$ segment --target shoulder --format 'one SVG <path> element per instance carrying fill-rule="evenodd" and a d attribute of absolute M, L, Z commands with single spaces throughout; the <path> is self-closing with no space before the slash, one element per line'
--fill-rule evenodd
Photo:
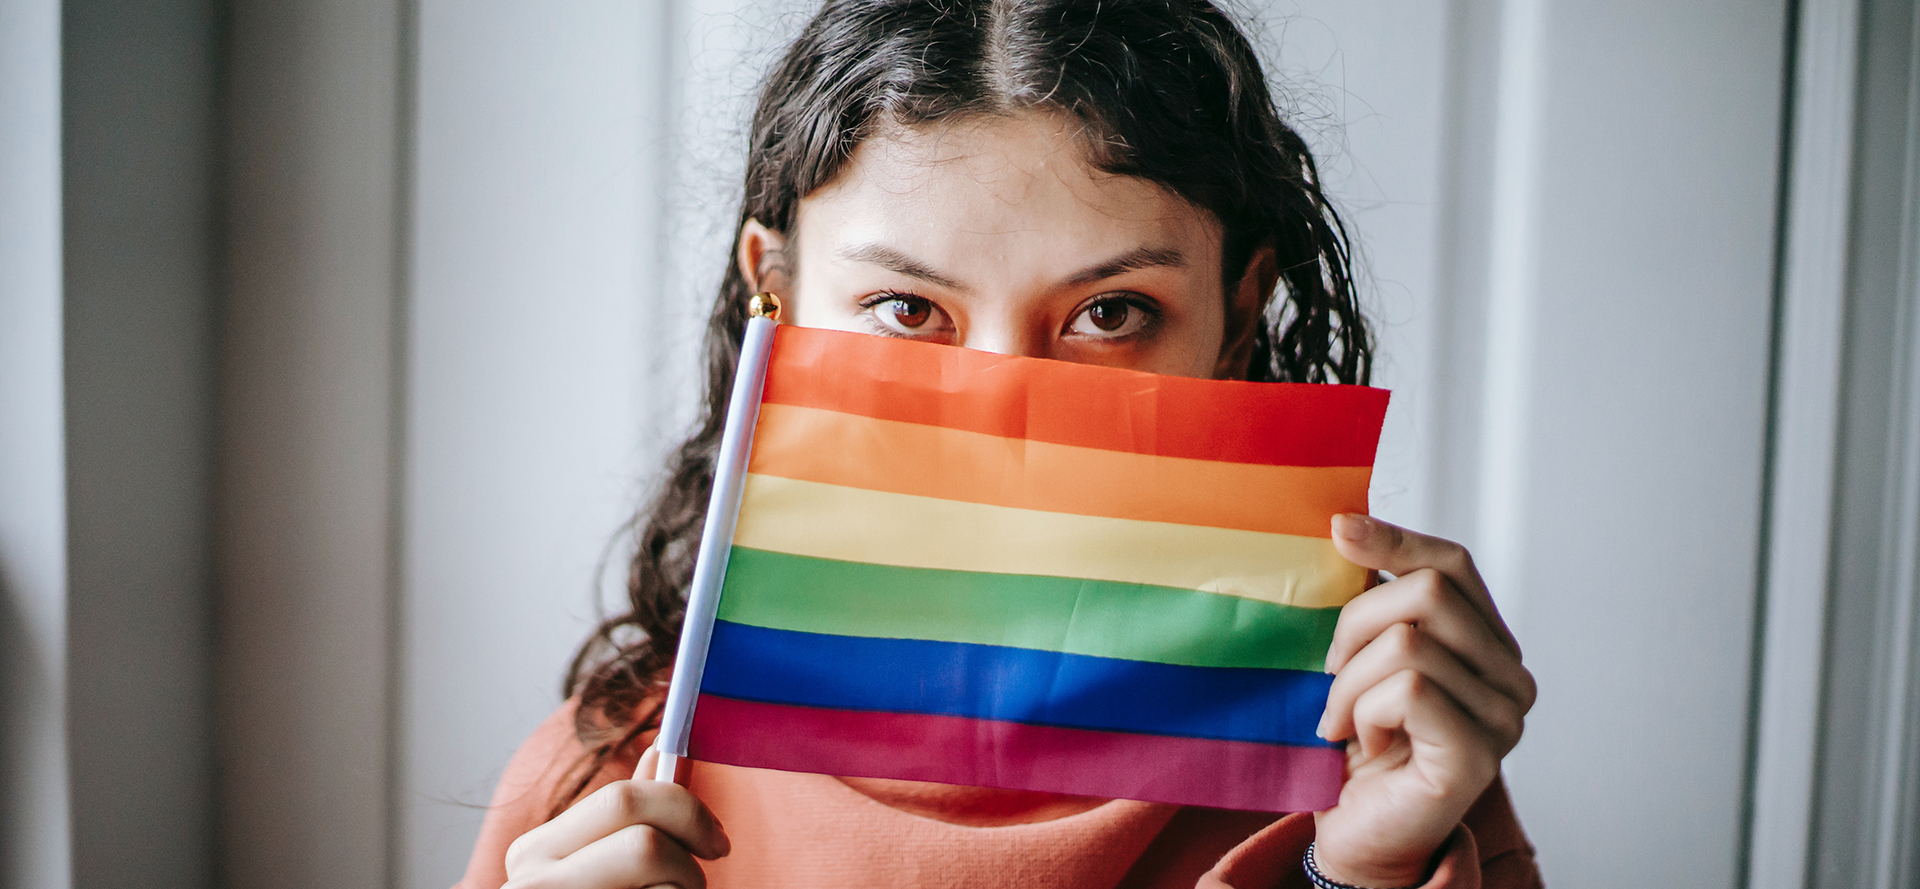
<path fill-rule="evenodd" d="M 455 889 L 496 889 L 506 882 L 504 863 L 507 847 L 518 837 L 548 820 L 549 813 L 562 798 L 582 796 L 612 781 L 630 777 L 642 745 L 620 751 L 591 775 L 584 774 L 590 763 L 590 752 L 577 736 L 575 722 L 578 699 L 569 699 L 546 718 L 521 745 L 505 768 L 491 800 L 465 875 Z M 570 793 L 585 777 L 585 782 L 578 794 Z"/>

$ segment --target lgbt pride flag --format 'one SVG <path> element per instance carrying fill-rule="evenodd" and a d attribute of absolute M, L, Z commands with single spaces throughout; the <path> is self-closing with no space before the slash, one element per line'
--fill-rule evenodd
<path fill-rule="evenodd" d="M 1363 511 L 1387 394 L 1375 388 L 1192 380 L 755 321 L 751 322 L 716 484 L 715 504 L 691 601 L 684 647 L 662 726 L 663 750 L 703 761 L 840 775 L 897 778 L 1269 811 L 1322 809 L 1337 801 L 1344 754 L 1314 735 L 1332 678 L 1321 671 L 1341 605 L 1364 589 L 1365 571 L 1339 557 L 1328 538 L 1331 515 Z"/>

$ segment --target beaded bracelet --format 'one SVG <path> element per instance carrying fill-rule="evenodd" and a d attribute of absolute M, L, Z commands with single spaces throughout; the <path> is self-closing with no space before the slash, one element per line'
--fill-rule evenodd
<path fill-rule="evenodd" d="M 1325 876 L 1318 868 L 1315 856 L 1315 844 L 1310 842 L 1303 860 L 1303 867 L 1310 882 L 1319 889 L 1366 889 L 1366 887 L 1360 887 L 1335 881 Z M 1403 889 L 1417 889 L 1418 884 Z"/>

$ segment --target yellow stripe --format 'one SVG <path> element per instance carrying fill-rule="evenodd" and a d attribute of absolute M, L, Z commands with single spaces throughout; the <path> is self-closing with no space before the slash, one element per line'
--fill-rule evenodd
<path fill-rule="evenodd" d="M 1340 606 L 1363 590 L 1365 571 L 1340 557 L 1328 539 L 1048 512 L 872 491 L 749 473 L 734 544 L 802 556 L 918 568 L 1079 578 L 1200 590 L 1301 607 Z"/>

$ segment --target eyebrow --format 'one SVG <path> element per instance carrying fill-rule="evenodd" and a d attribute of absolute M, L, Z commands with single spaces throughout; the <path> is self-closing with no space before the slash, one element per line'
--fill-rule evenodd
<path fill-rule="evenodd" d="M 898 250 L 879 244 L 867 244 L 843 249 L 840 253 L 842 257 L 850 260 L 878 265 L 891 271 L 955 290 L 968 290 L 956 280 L 936 271 L 929 266 Z"/>
<path fill-rule="evenodd" d="M 1178 249 L 1159 247 L 1139 247 L 1074 273 L 1065 280 L 1068 285 L 1079 285 L 1102 280 L 1140 269 L 1159 267 L 1186 268 L 1186 257 Z M 896 249 L 879 244 L 866 244 L 842 249 L 839 254 L 845 259 L 878 265 L 894 272 L 956 290 L 968 289 L 956 280 L 940 273 L 924 263 Z"/>
<path fill-rule="evenodd" d="M 1126 252 L 1106 261 L 1086 268 L 1070 276 L 1066 282 L 1071 285 L 1090 283 L 1144 268 L 1161 267 L 1186 268 L 1186 259 L 1180 251 L 1170 248 L 1141 247 Z"/>

